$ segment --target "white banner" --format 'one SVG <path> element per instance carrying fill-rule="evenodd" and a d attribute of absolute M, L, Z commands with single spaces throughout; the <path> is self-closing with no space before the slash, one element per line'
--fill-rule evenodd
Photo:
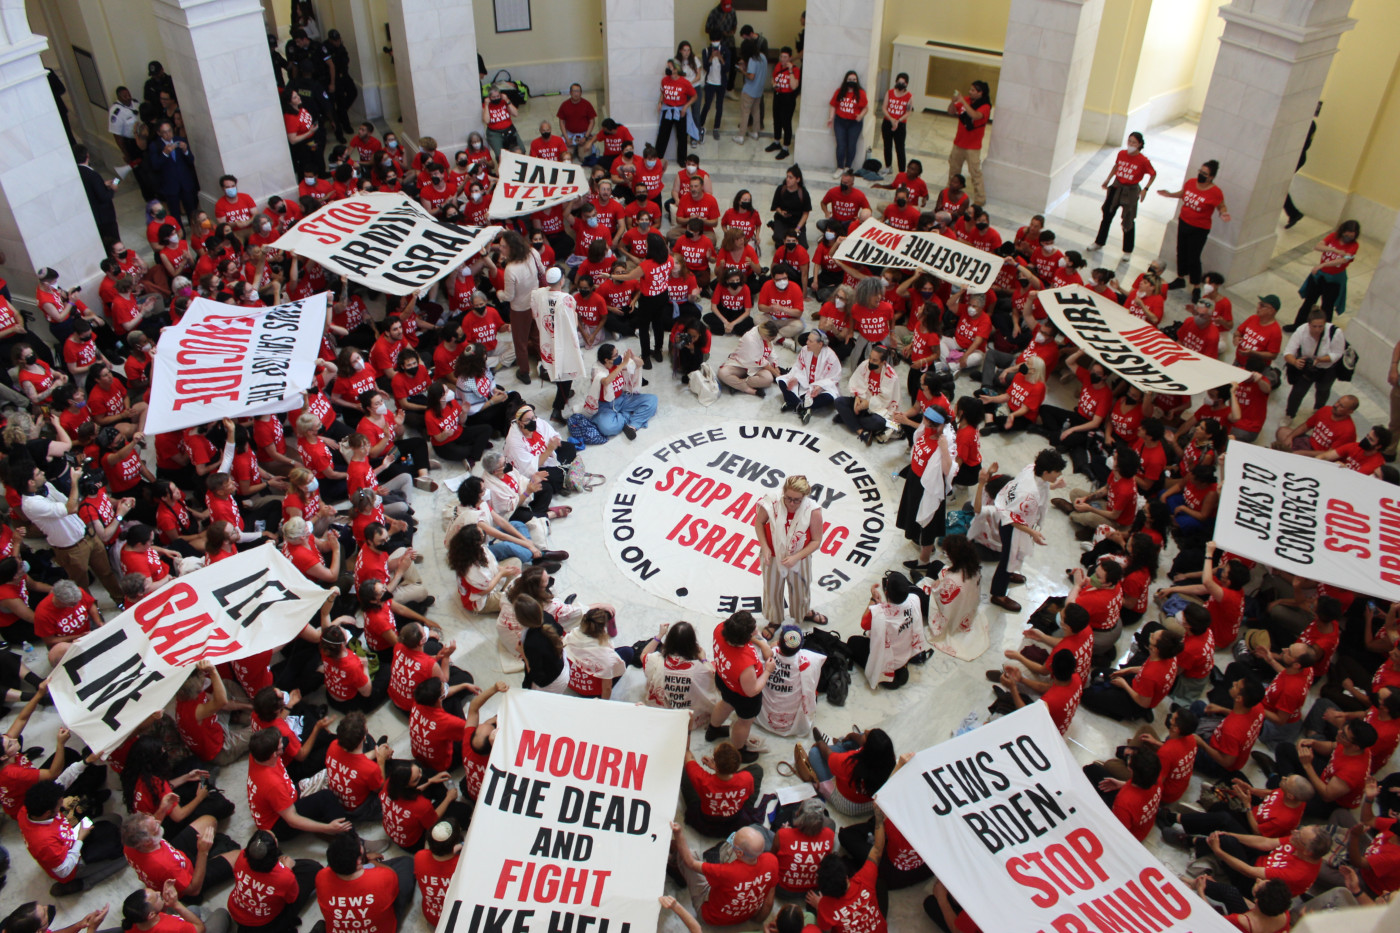
<path fill-rule="evenodd" d="M 149 412 L 144 427 L 148 434 L 170 432 L 218 420 L 285 412 L 301 406 L 301 394 L 311 386 L 326 320 L 327 292 L 298 302 L 265 308 L 242 308 L 195 297 L 178 325 L 161 332 L 154 361 Z"/>
<path fill-rule="evenodd" d="M 921 752 L 895 774 L 877 795 L 876 801 L 981 930 L 999 933 L 1032 933 L 1036 931 L 1151 930 L 1155 933 L 1231 933 L 1235 929 L 1177 879 L 1176 874 L 1152 856 L 1103 804 L 1060 737 L 1044 704 L 1037 703 Z"/>
<path fill-rule="evenodd" d="M 1224 472 L 1214 538 L 1221 548 L 1291 574 L 1385 600 L 1400 600 L 1400 490 L 1385 482 L 1334 463 L 1254 445 L 1233 442 L 1224 458 Z"/>
<path fill-rule="evenodd" d="M 290 228 L 273 246 L 313 260 L 327 269 L 380 292 L 402 296 L 426 288 L 486 248 L 502 230 L 499 226 L 471 227 L 443 223 L 403 194 L 377 192 L 357 194 L 328 204 Z"/>
<path fill-rule="evenodd" d="M 258 546 L 179 578 L 148 596 L 120 616 L 75 641 L 54 672 L 50 692 L 63 722 L 96 752 L 105 753 L 119 746 L 136 726 L 171 701 L 192 667 L 203 658 L 218 663 L 244 658 L 277 648 L 292 640 L 321 609 L 328 591 L 307 580 L 273 545 Z"/>
<path fill-rule="evenodd" d="M 870 218 L 866 220 L 846 237 L 834 253 L 835 258 L 864 265 L 926 271 L 975 294 L 988 291 L 1003 265 L 1004 258 L 937 233 L 901 231 Z"/>
<path fill-rule="evenodd" d="M 577 164 L 537 158 L 502 149 L 500 160 L 500 175 L 493 193 L 489 213 L 491 219 L 505 219 L 535 212 L 588 195 L 588 183 L 584 167 Z"/>
<path fill-rule="evenodd" d="M 649 930 L 656 928 L 677 796 L 689 729 L 689 713 L 514 689 L 507 693 L 463 853 L 444 900 L 437 933 L 588 931 L 595 933 Z"/>
<path fill-rule="evenodd" d="M 824 593 L 834 592 L 884 565 L 883 554 L 893 535 L 899 495 L 888 489 L 879 469 L 863 460 L 859 445 L 825 437 L 798 427 L 781 427 L 758 421 L 731 421 L 651 442 L 608 488 L 603 515 L 608 550 L 625 577 L 652 593 L 693 610 L 722 617 L 739 610 L 761 612 L 762 581 L 754 516 L 762 498 L 778 495 L 787 475 L 805 475 L 812 486 L 810 497 L 822 509 L 825 526 L 822 545 L 812 556 L 813 603 L 820 608 Z"/>
<path fill-rule="evenodd" d="M 1055 325 L 1091 357 L 1146 393 L 1193 394 L 1246 379 L 1250 375 L 1247 371 L 1187 349 L 1144 320 L 1135 316 L 1114 302 L 1081 286 L 1038 291 L 1037 299 Z"/>

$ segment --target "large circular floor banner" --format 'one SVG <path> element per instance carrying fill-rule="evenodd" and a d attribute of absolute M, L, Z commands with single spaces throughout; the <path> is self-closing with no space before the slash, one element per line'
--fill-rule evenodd
<path fill-rule="evenodd" d="M 758 421 L 732 421 L 651 444 L 610 486 L 604 508 L 609 552 L 627 577 L 652 593 L 695 610 L 722 615 L 741 609 L 760 612 L 762 591 L 758 542 L 752 525 L 759 500 L 780 490 L 787 475 L 805 475 L 813 486 L 811 495 L 823 509 L 826 530 L 813 564 L 813 604 L 821 605 L 821 595 L 870 576 L 872 568 L 882 568 L 881 555 L 893 532 L 898 499 L 882 485 L 878 472 L 845 443 L 798 428 L 780 427 Z"/>

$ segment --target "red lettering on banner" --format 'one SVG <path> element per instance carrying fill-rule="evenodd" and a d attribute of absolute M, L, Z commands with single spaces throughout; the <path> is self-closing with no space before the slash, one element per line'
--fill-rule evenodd
<path fill-rule="evenodd" d="M 1368 516 L 1358 511 L 1348 502 L 1338 499 L 1329 499 L 1326 505 L 1327 510 L 1324 516 L 1326 535 L 1323 546 L 1332 552 L 1353 554 L 1360 559 L 1369 559 L 1372 553 L 1369 546 L 1371 528 Z"/>
<path fill-rule="evenodd" d="M 203 642 L 180 651 L 176 650 L 181 642 L 213 624 L 215 620 L 207 613 L 178 616 L 162 622 L 166 617 L 195 607 L 199 600 L 198 592 L 187 583 L 175 582 L 135 607 L 135 620 L 149 638 L 153 648 L 163 659 L 172 664 L 191 663 L 203 656 L 216 657 L 229 653 L 237 646 L 227 632 L 220 628 L 214 629 Z M 217 643 L 215 647 L 204 650 L 209 642 Z M 189 656 L 193 650 L 197 656 Z"/>
<path fill-rule="evenodd" d="M 862 234 L 860 239 L 871 242 L 883 247 L 891 249 L 897 249 L 903 240 L 903 236 L 897 233 L 881 230 L 876 227 L 871 227 Z"/>
<path fill-rule="evenodd" d="M 558 777 L 569 777 L 581 781 L 590 781 L 608 786 L 640 791 L 644 781 L 648 755 L 631 752 L 624 753 L 618 748 L 579 741 L 567 736 L 540 734 L 528 729 L 523 731 L 514 766 L 519 767 L 532 760 L 536 771 Z"/>
<path fill-rule="evenodd" d="M 176 397 L 172 403 L 172 410 L 177 411 L 190 404 L 209 404 L 216 400 L 225 399 L 236 401 L 240 394 L 239 390 L 243 380 L 242 371 L 237 369 L 225 369 L 221 370 L 193 370 L 176 379 L 175 384 Z M 223 376 L 211 375 L 220 372 L 228 374 Z"/>
<path fill-rule="evenodd" d="M 341 242 L 341 237 L 331 230 L 349 234 L 356 232 L 350 226 L 360 226 L 379 213 L 366 202 L 354 200 L 344 200 L 325 210 L 311 219 L 303 221 L 295 227 L 297 231 L 314 237 L 323 245 L 333 245 Z M 342 226 L 331 222 L 333 220 L 349 226 Z"/>
<path fill-rule="evenodd" d="M 1171 365 L 1178 362 L 1189 361 L 1193 358 L 1191 354 L 1156 328 L 1149 326 L 1143 326 L 1130 331 L 1123 332 L 1121 336 L 1146 355 L 1165 366 Z"/>
<path fill-rule="evenodd" d="M 506 900 L 508 888 L 515 888 L 514 899 L 520 902 L 560 903 L 598 907 L 601 902 L 604 884 L 610 875 L 611 871 L 577 868 L 562 868 L 556 865 L 507 859 L 502 864 L 494 894 L 496 900 Z M 592 891 L 588 891 L 590 880 Z"/>

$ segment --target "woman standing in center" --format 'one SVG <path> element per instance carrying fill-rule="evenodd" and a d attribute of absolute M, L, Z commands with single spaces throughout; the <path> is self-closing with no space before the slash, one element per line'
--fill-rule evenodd
<path fill-rule="evenodd" d="M 502 237 L 504 266 L 502 273 L 503 286 L 498 297 L 509 306 L 510 325 L 516 360 L 516 376 L 522 384 L 530 384 L 529 363 L 529 347 L 532 324 L 530 296 L 534 290 L 544 284 L 544 265 L 539 255 L 522 236 L 514 231 L 507 231 Z"/>
<path fill-rule="evenodd" d="M 763 582 L 762 612 L 770 627 L 781 625 L 785 617 L 784 589 L 786 589 L 786 607 L 794 620 L 826 625 L 827 617 L 809 608 L 811 580 L 811 556 L 821 545 L 826 530 L 822 510 L 811 496 L 811 485 L 804 475 L 790 475 L 785 481 L 780 496 L 768 496 L 761 499 L 753 522 L 759 543 Z"/>
<path fill-rule="evenodd" d="M 836 170 L 833 177 L 840 178 L 843 173 L 852 171 L 858 155 L 857 151 L 864 116 L 869 106 L 867 94 L 860 85 L 859 76 L 855 71 L 848 71 L 841 86 L 837 88 L 830 99 L 827 125 L 834 128 L 836 139 Z"/>

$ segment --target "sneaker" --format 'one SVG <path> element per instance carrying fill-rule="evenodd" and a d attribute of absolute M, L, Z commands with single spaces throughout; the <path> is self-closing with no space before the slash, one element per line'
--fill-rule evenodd
<path fill-rule="evenodd" d="M 745 136 L 741 134 L 733 138 L 734 142 L 739 145 L 743 145 L 745 141 Z"/>
<path fill-rule="evenodd" d="M 741 762 L 745 764 L 751 764 L 755 763 L 760 759 L 760 752 L 750 750 L 746 748 L 740 750 Z"/>
<path fill-rule="evenodd" d="M 1293 416 L 1286 414 L 1279 421 L 1280 427 L 1289 428 L 1293 425 Z"/>
<path fill-rule="evenodd" d="M 1257 751 L 1251 752 L 1251 758 L 1261 769 L 1266 774 L 1272 774 L 1276 772 L 1276 763 L 1274 759 L 1263 752 Z"/>
<path fill-rule="evenodd" d="M 781 144 L 777 142 L 774 142 L 765 148 L 764 152 L 774 152 L 779 150 L 782 148 Z"/>
<path fill-rule="evenodd" d="M 1178 290 L 1186 287 L 1187 283 L 1184 277 L 1179 276 L 1168 284 L 1168 290 Z"/>
<path fill-rule="evenodd" d="M 412 484 L 419 489 L 434 492 L 439 488 L 437 483 L 429 477 L 415 477 Z"/>
<path fill-rule="evenodd" d="M 700 135 L 699 139 L 699 143 L 703 143 L 705 139 L 706 131 L 704 127 L 701 127 L 699 130 Z"/>
<path fill-rule="evenodd" d="M 806 426 L 809 422 L 811 417 L 811 407 L 801 407 L 798 412 L 798 416 L 802 424 Z"/>
<path fill-rule="evenodd" d="M 1286 229 L 1290 229 L 1303 219 L 1305 215 L 1301 213 L 1289 218 L 1284 227 Z"/>
<path fill-rule="evenodd" d="M 891 168 L 888 166 L 884 166 L 879 169 L 878 174 L 883 177 L 891 175 Z"/>
<path fill-rule="evenodd" d="M 635 440 L 637 435 L 636 429 L 630 425 L 624 425 L 622 432 L 627 438 L 629 440 Z"/>
<path fill-rule="evenodd" d="M 778 152 L 776 156 L 776 160 L 783 160 L 788 158 L 790 154 L 789 149 L 785 148 L 781 148 Z"/>
<path fill-rule="evenodd" d="M 707 726 L 705 732 L 705 738 L 706 742 L 714 742 L 719 739 L 728 737 L 730 734 L 730 728 L 727 724 L 720 726 Z"/>
<path fill-rule="evenodd" d="M 751 139 L 757 140 L 760 138 L 760 134 L 756 132 L 749 134 Z"/>
<path fill-rule="evenodd" d="M 751 735 L 745 745 L 745 749 L 760 752 L 760 753 L 769 751 L 769 747 L 765 740 L 759 737 Z"/>
<path fill-rule="evenodd" d="M 837 168 L 833 173 L 832 177 L 838 181 L 844 175 L 846 170 L 843 168 Z"/>

